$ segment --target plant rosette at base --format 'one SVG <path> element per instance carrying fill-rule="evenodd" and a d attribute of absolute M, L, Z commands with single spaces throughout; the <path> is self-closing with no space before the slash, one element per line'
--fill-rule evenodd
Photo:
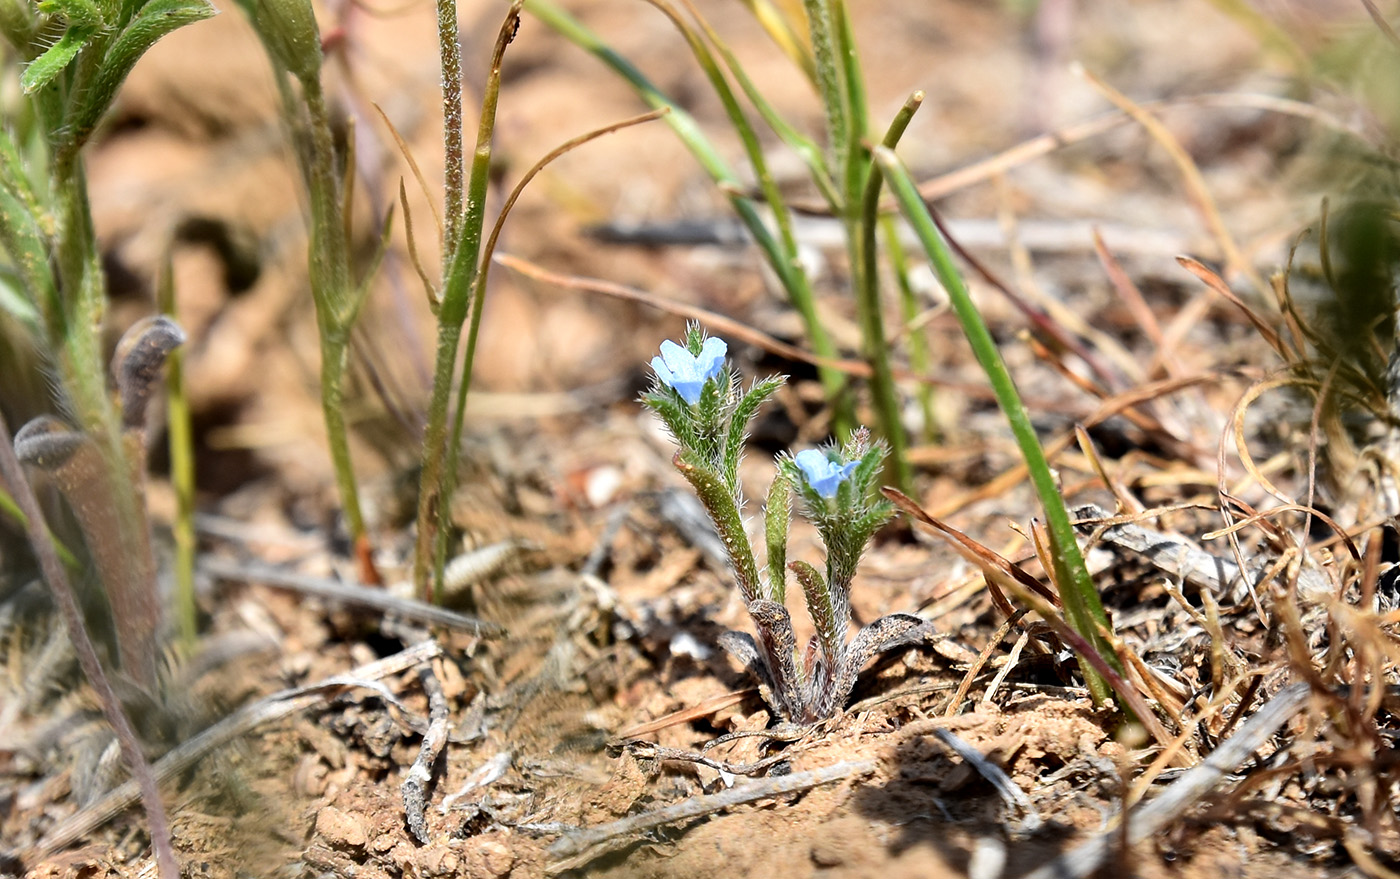
<path fill-rule="evenodd" d="M 782 375 L 756 381 L 745 391 L 725 358 L 728 346 L 692 324 L 680 344 L 667 340 L 651 363 L 656 381 L 641 400 L 664 422 L 679 447 L 672 461 L 696 492 L 721 537 L 740 593 L 757 630 L 757 637 L 735 631 L 724 634 L 719 643 L 757 677 L 765 700 L 783 720 L 805 724 L 832 717 L 843 707 L 861 670 L 877 653 L 917 640 L 923 620 L 911 614 L 895 614 L 876 620 L 847 641 L 851 585 L 860 558 L 876 531 L 893 516 L 893 506 L 880 495 L 878 481 L 887 448 L 861 427 L 847 443 L 781 456 L 763 513 L 767 565 L 760 571 L 742 517 L 745 500 L 737 475 L 748 426 L 761 406 L 786 382 Z M 794 494 L 801 500 L 801 511 L 815 525 L 825 549 L 824 571 L 804 561 L 786 562 L 787 539 Z M 788 572 L 801 586 L 816 632 L 805 647 L 798 646 L 785 603 Z"/>

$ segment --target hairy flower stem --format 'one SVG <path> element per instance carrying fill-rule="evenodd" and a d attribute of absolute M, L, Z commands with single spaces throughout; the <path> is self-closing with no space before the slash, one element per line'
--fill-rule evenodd
<path fill-rule="evenodd" d="M 445 278 L 454 253 L 461 219 L 464 177 L 462 75 L 456 0 L 437 0 L 436 5 L 441 73 L 441 89 L 444 123 L 443 142 L 445 168 L 444 173 L 444 211 L 445 215 L 444 238 L 442 242 L 443 274 Z"/>

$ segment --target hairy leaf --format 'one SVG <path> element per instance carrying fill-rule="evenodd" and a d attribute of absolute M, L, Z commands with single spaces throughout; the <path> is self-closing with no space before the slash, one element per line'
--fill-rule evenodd
<path fill-rule="evenodd" d="M 99 6 L 91 0 L 41 0 L 36 6 L 41 13 L 62 18 L 67 24 L 88 27 L 96 30 L 108 25 Z"/>
<path fill-rule="evenodd" d="M 767 560 L 768 598 L 781 604 L 785 599 L 786 575 L 786 552 L 791 513 L 791 483 L 786 473 L 780 469 L 773 481 L 768 494 L 765 513 L 765 535 L 767 547 Z"/>
<path fill-rule="evenodd" d="M 749 423 L 762 405 L 776 393 L 786 380 L 786 376 L 774 376 L 756 383 L 742 397 L 732 413 L 725 442 L 724 455 L 724 471 L 726 480 L 733 484 L 737 484 L 737 471 L 747 433 Z"/>
<path fill-rule="evenodd" d="M 875 484 L 888 451 L 882 443 L 878 442 L 861 455 L 859 463 L 851 478 L 851 483 L 858 487 L 863 500 L 871 498 L 877 486 Z"/>
<path fill-rule="evenodd" d="M 48 257 L 48 251 L 37 221 L 25 204 L 4 187 L 0 185 L 0 246 L 8 255 L 21 289 L 18 297 L 0 297 L 3 302 L 0 306 L 22 321 L 31 331 L 38 332 L 42 318 L 51 316 L 57 305 L 55 288 Z"/>
<path fill-rule="evenodd" d="M 706 468 L 704 461 L 695 461 L 692 454 L 683 449 L 674 456 L 673 463 L 695 490 L 714 523 L 728 555 L 742 596 L 746 603 L 752 603 L 760 597 L 760 582 L 755 561 L 734 496 L 715 474 Z"/>
<path fill-rule="evenodd" d="M 704 455 L 711 468 L 719 470 L 720 460 L 720 442 L 719 431 L 722 430 L 723 412 L 726 407 L 727 399 L 726 391 L 733 379 L 727 370 L 723 370 L 715 380 L 706 382 L 701 392 L 700 398 L 695 407 L 694 421 L 698 429 L 695 448 Z M 721 474 L 732 493 L 735 487 L 733 481 L 721 470 Z"/>
<path fill-rule="evenodd" d="M 675 391 L 664 386 L 660 386 L 642 396 L 642 402 L 656 414 L 666 426 L 679 446 L 683 448 L 693 448 L 696 442 L 696 438 L 690 416 L 683 402 Z"/>
<path fill-rule="evenodd" d="M 22 288 L 22 283 L 17 275 L 5 267 L 0 267 L 0 310 L 9 314 L 21 323 L 32 334 L 37 335 L 40 327 L 40 317 L 37 309 L 31 304 Z"/>
<path fill-rule="evenodd" d="M 908 643 L 908 636 L 926 622 L 913 614 L 895 613 L 881 618 L 862 628 L 846 652 L 841 665 L 836 671 L 830 691 L 820 701 L 826 703 L 820 706 L 829 714 L 843 706 L 865 665 L 879 653 Z"/>
<path fill-rule="evenodd" d="M 29 63 L 21 77 L 20 81 L 25 94 L 31 94 L 52 82 L 74 59 L 78 54 L 97 33 L 98 29 L 93 25 L 71 24 L 65 31 L 58 41 Z"/>
<path fill-rule="evenodd" d="M 797 647 L 788 610 L 782 605 L 768 600 L 757 600 L 748 604 L 748 610 L 755 623 L 759 636 L 757 640 L 776 686 L 776 696 L 783 709 L 783 716 L 790 721 L 803 722 L 810 720 L 802 672 L 797 663 Z"/>
<path fill-rule="evenodd" d="M 109 45 L 90 87 L 75 97 L 77 103 L 70 117 L 72 144 L 77 146 L 82 144 L 110 105 L 121 85 L 139 58 L 161 38 L 183 26 L 212 17 L 218 11 L 206 0 L 150 0 Z"/>
<path fill-rule="evenodd" d="M 849 617 L 848 597 L 840 590 L 825 582 L 820 572 L 810 564 L 802 561 L 796 561 L 789 565 L 803 589 L 810 615 L 814 623 L 821 648 L 829 667 L 838 667 L 843 654 L 846 624 Z"/>
<path fill-rule="evenodd" d="M 785 707 L 778 701 L 777 688 L 768 666 L 760 654 L 758 645 L 754 638 L 747 633 L 734 631 L 727 631 L 719 636 L 717 643 L 747 671 L 757 679 L 760 693 L 764 701 L 777 716 L 785 716 Z"/>
<path fill-rule="evenodd" d="M 157 388 L 160 371 L 170 353 L 186 341 L 186 335 L 176 322 L 166 315 L 154 315 L 137 322 L 123 336 L 116 347 L 112 363 L 112 371 L 121 400 L 123 428 L 145 428 L 147 403 L 153 391 Z"/>

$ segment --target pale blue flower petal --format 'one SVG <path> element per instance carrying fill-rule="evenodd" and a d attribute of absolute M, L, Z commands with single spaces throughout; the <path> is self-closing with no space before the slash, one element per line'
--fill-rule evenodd
<path fill-rule="evenodd" d="M 663 384 L 670 386 L 674 383 L 674 376 L 661 357 L 658 356 L 651 359 L 651 366 Z"/>
<path fill-rule="evenodd" d="M 706 380 L 716 377 L 722 369 L 727 351 L 727 344 L 721 339 L 717 337 L 709 337 L 704 342 L 701 353 L 697 359 L 699 370 Z"/>
<path fill-rule="evenodd" d="M 660 348 L 661 356 L 653 359 L 651 364 L 661 382 L 677 391 L 689 405 L 697 404 L 707 381 L 719 374 L 722 369 L 727 346 L 722 340 L 712 337 L 706 340 L 699 357 L 690 354 L 687 349 L 670 340 L 662 341 Z"/>
<path fill-rule="evenodd" d="M 794 462 L 802 473 L 809 486 L 824 498 L 834 498 L 840 485 L 848 480 L 858 465 L 858 462 L 850 462 L 843 465 L 833 461 L 824 453 L 818 450 L 810 449 L 798 453 L 794 458 Z"/>

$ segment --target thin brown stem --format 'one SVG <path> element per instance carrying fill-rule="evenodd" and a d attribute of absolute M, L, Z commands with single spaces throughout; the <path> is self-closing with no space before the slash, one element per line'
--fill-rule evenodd
<path fill-rule="evenodd" d="M 123 758 L 140 789 L 142 803 L 147 813 L 152 844 L 161 879 L 179 879 L 180 872 L 171 841 L 169 821 L 160 797 L 157 783 L 134 731 L 103 668 L 86 626 L 76 598 L 46 527 L 42 511 L 15 453 L 10 432 L 4 418 L 0 414 L 0 473 L 25 517 L 27 536 L 71 638 L 81 668 L 98 696 L 104 716 L 115 732 Z"/>

